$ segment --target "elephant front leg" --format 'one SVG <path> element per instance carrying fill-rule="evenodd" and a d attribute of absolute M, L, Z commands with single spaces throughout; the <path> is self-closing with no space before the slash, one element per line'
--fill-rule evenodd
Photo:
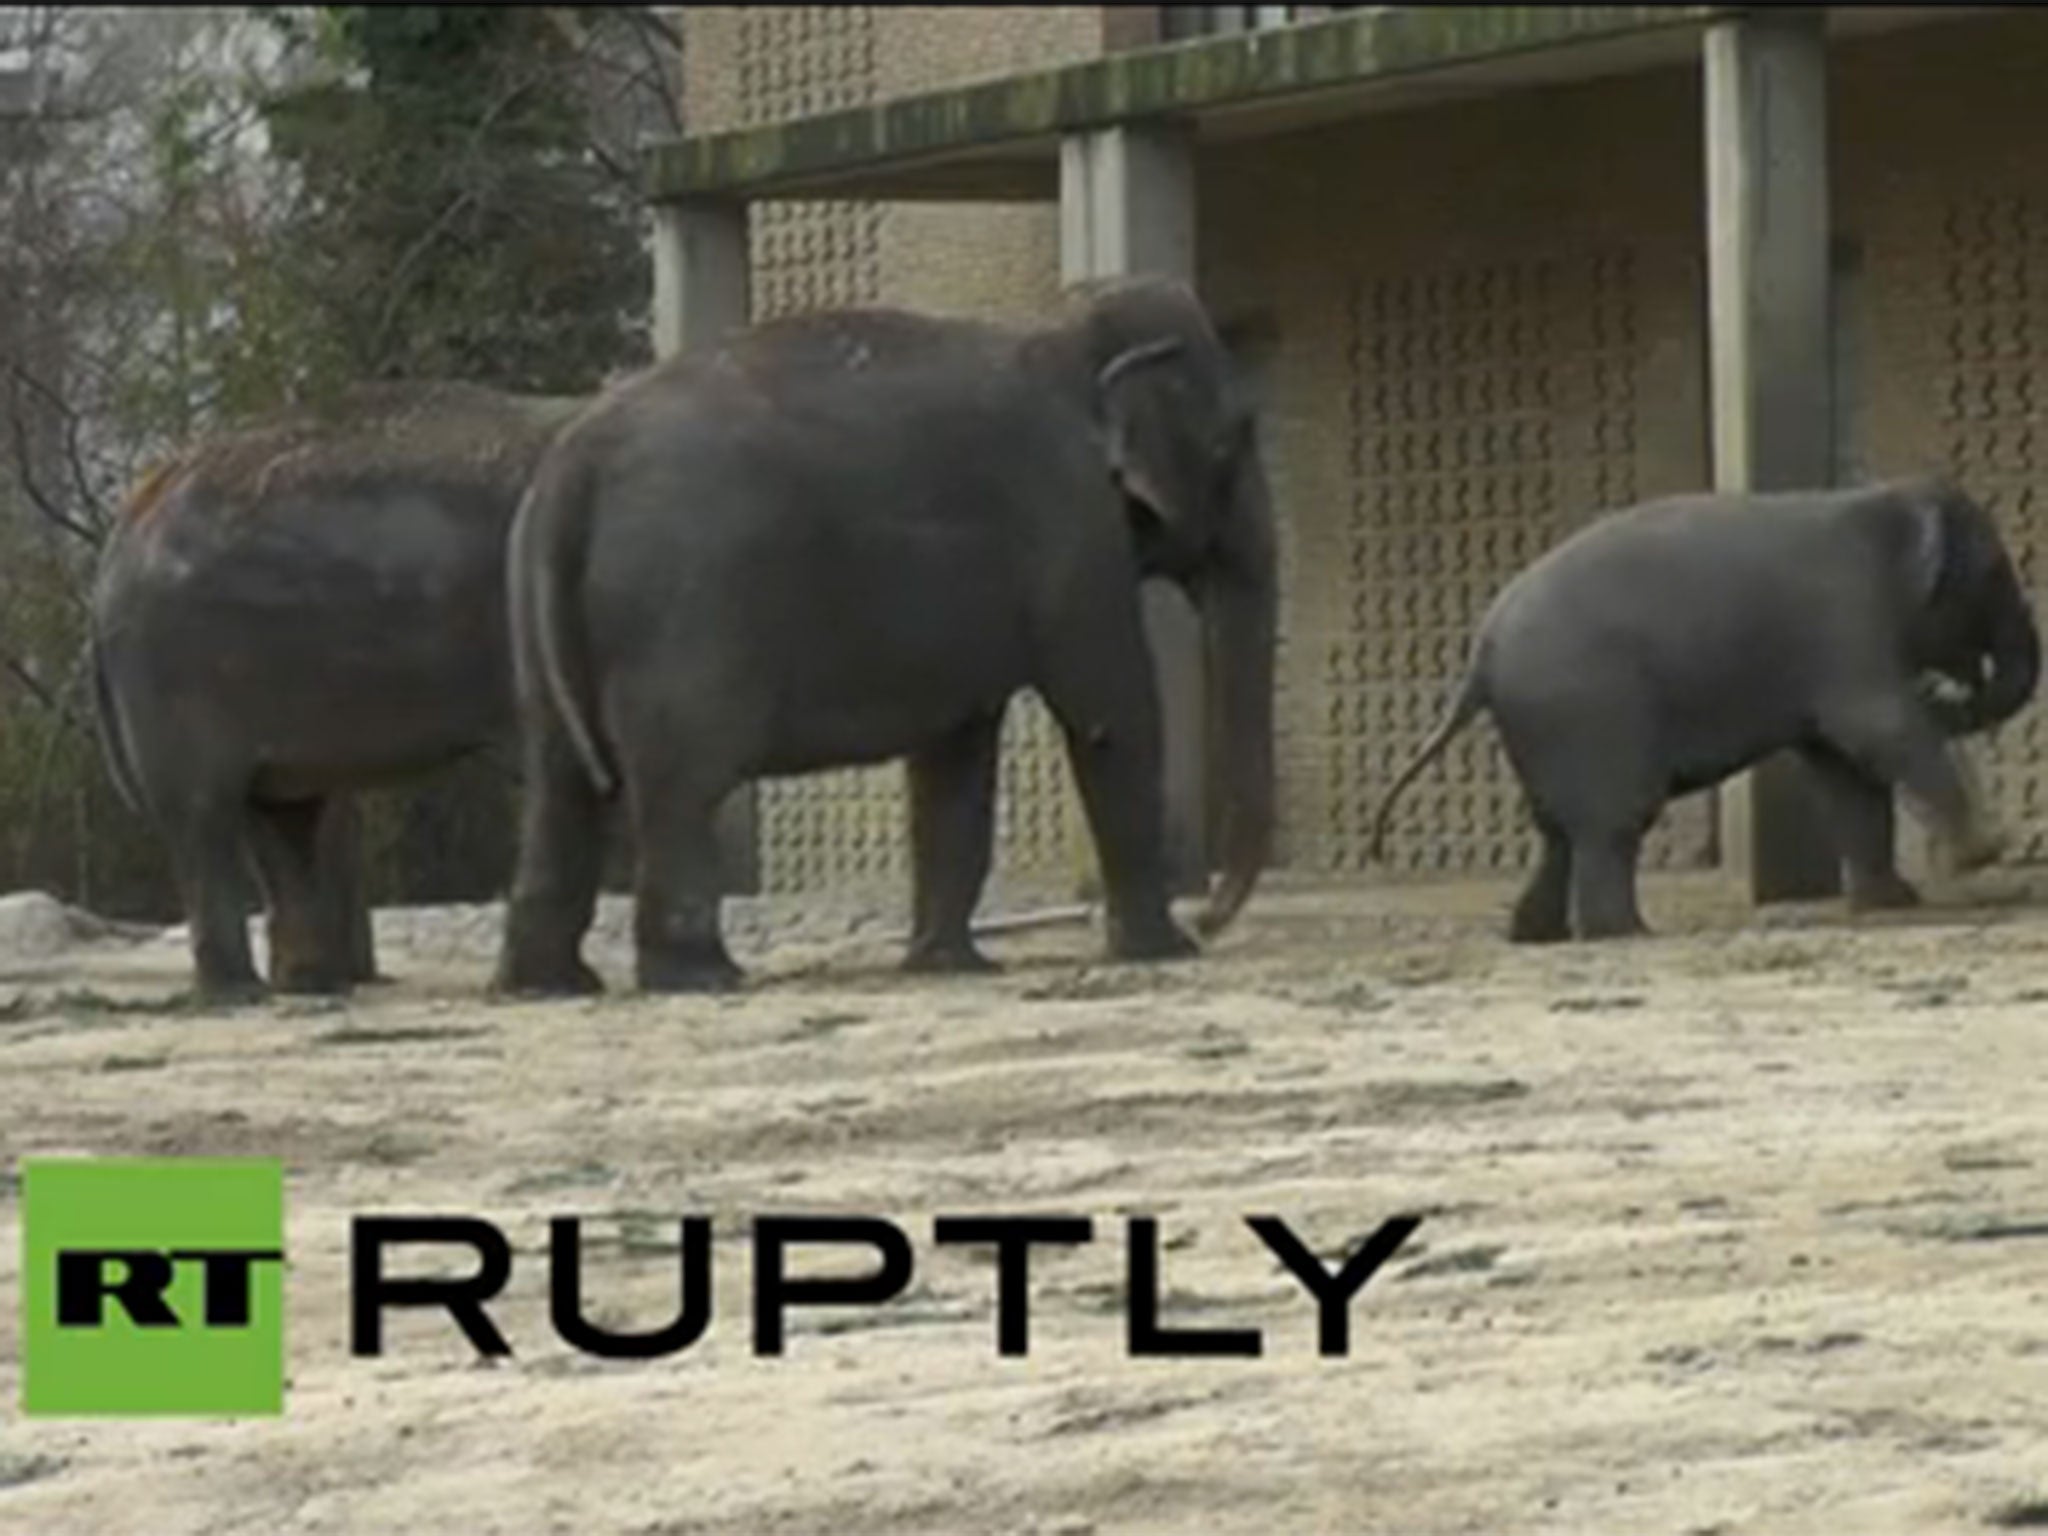
<path fill-rule="evenodd" d="M 909 971 L 985 973 L 999 969 L 972 941 L 971 920 L 991 864 L 1001 713 L 969 721 L 933 746 L 911 757 L 908 766 L 913 874 L 913 931 L 904 966 Z"/>
<path fill-rule="evenodd" d="M 1160 719 L 1149 670 L 1119 663 L 1113 655 L 1090 657 L 1094 665 L 1041 690 L 1061 726 L 1104 878 L 1110 954 L 1123 960 L 1169 960 L 1198 954 L 1199 946 L 1171 917 L 1166 853 Z M 1136 633 L 1134 654 L 1143 657 L 1142 633 Z"/>
<path fill-rule="evenodd" d="M 1837 711 L 1822 723 L 1829 743 L 1867 779 L 1901 788 L 1949 846 L 1958 871 L 1968 871 L 1994 862 L 2002 851 L 1999 839 L 1984 825 L 1937 723 L 1921 702 L 1910 695 L 1862 701 L 1859 706 Z"/>
<path fill-rule="evenodd" d="M 594 917 L 602 864 L 603 804 L 566 740 L 551 726 L 529 727 L 519 853 L 492 990 L 506 995 L 579 995 L 603 992 L 603 982 L 581 956 L 580 944 Z"/>
<path fill-rule="evenodd" d="M 1821 794 L 1824 810 L 1844 859 L 1849 907 L 1853 911 L 1901 909 L 1919 905 L 1919 892 L 1896 870 L 1892 794 L 1889 784 L 1871 777 L 1829 747 L 1811 747 L 1800 751 Z"/>

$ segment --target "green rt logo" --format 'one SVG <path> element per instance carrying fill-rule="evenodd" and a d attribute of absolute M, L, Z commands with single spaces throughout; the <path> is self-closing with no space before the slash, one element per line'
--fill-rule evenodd
<path fill-rule="evenodd" d="M 277 1159 L 34 1159 L 22 1165 L 24 1312 L 24 1411 L 31 1416 L 137 1415 L 274 1416 L 283 1408 L 283 1170 Z"/>

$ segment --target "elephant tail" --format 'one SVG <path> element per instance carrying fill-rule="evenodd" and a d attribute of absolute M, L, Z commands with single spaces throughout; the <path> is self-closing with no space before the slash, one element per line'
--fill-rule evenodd
<path fill-rule="evenodd" d="M 1484 641 L 1477 647 L 1448 710 L 1414 757 L 1402 770 L 1382 800 L 1374 820 L 1369 856 L 1374 863 L 1381 861 L 1385 836 L 1396 801 L 1422 771 L 1434 761 L 1457 735 L 1487 703 L 1484 676 Z"/>
<path fill-rule="evenodd" d="M 140 815 L 147 813 L 147 804 L 141 790 L 132 750 L 107 673 L 96 622 L 90 627 L 86 641 L 87 659 L 92 681 L 96 733 L 105 765 L 119 796 L 130 810 Z"/>
<path fill-rule="evenodd" d="M 550 705 L 598 794 L 609 798 L 618 788 L 617 771 L 597 736 L 590 690 L 585 629 L 571 593 L 582 584 L 593 487 L 586 461 L 572 449 L 544 464 L 528 489 L 515 518 L 511 555 L 510 616 L 515 636 L 515 665 L 523 672 L 530 663 L 539 665 L 539 679 L 519 678 L 521 697 L 544 700 Z"/>
<path fill-rule="evenodd" d="M 150 467 L 122 501 L 114 527 L 109 530 L 89 604 L 82 660 L 90 674 L 95 732 L 102 760 L 119 798 L 134 814 L 149 815 L 149 799 L 144 793 L 133 742 L 108 671 L 102 624 L 109 611 L 119 615 L 126 605 L 110 584 L 119 559 L 116 551 L 124 535 L 164 508 L 178 477 L 192 462 L 187 454 L 172 454 Z"/>

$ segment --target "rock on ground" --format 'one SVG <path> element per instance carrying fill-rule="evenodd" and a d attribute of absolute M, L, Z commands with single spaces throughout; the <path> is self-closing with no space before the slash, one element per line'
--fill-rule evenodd
<path fill-rule="evenodd" d="M 134 941 L 157 935 L 157 927 L 116 922 L 70 906 L 41 891 L 23 891 L 0 895 L 0 960 L 27 960 L 48 958 L 73 947 L 115 940 Z"/>

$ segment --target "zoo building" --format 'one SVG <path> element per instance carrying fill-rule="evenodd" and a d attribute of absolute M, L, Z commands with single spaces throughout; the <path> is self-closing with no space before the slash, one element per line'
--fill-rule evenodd
<path fill-rule="evenodd" d="M 681 13 L 686 134 L 649 152 L 645 188 L 656 209 L 656 346 L 671 351 L 746 318 L 874 302 L 1029 321 L 1078 281 L 1153 271 L 1192 280 L 1253 380 L 1282 544 L 1277 737 L 1280 877 L 1343 878 L 1366 868 L 1370 810 L 1438 716 L 1485 603 L 1513 573 L 1601 510 L 1657 494 L 1715 487 L 1765 490 L 1945 469 L 1994 511 L 2037 603 L 2044 528 L 2035 351 L 2048 341 L 2048 13 L 2031 7 L 691 7 Z M 748 889 L 802 890 L 907 879 L 901 766 L 763 783 L 735 816 Z M 1772 766 L 1671 806 L 1644 850 L 1647 868 L 1727 870 L 1760 898 L 1831 891 L 1838 873 L 1792 775 Z M 1393 869 L 1480 874 L 1518 869 L 1534 855 L 1518 792 L 1493 733 L 1470 732 L 1404 802 L 1387 851 Z M 995 880 L 1072 888 L 1090 854 L 1051 716 L 1027 695 L 1005 724 Z M 1162 591 L 1147 609 L 1167 710 L 1170 826 L 1185 884 L 1210 862 L 1202 667 L 1190 612 Z M 2013 859 L 2038 859 L 2048 842 L 2041 710 L 2032 706 L 1972 753 Z"/>

